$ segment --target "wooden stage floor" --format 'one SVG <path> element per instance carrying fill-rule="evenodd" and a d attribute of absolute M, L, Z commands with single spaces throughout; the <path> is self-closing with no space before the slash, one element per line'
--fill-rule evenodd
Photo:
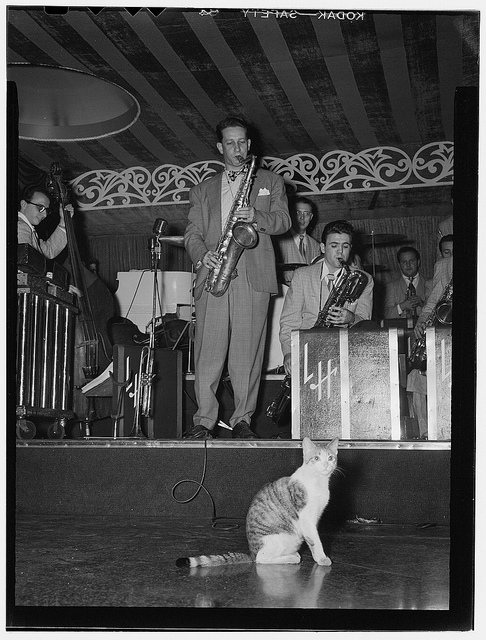
<path fill-rule="evenodd" d="M 389 525 L 349 523 L 337 530 L 327 531 L 324 523 L 320 532 L 326 551 L 333 561 L 331 568 L 315 565 L 307 547 L 303 547 L 301 565 L 265 566 L 249 564 L 210 568 L 180 569 L 174 565 L 178 557 L 192 554 L 247 550 L 243 520 L 228 520 L 217 523 L 221 528 L 213 528 L 211 519 L 92 517 L 25 515 L 17 517 L 16 531 L 15 602 L 21 616 L 23 607 L 37 607 L 36 615 L 49 617 L 49 608 L 54 607 L 56 615 L 63 616 L 63 607 L 87 607 L 83 614 L 86 625 L 95 624 L 95 611 L 89 608 L 110 607 L 253 609 L 390 610 L 447 610 L 449 605 L 449 528 L 444 526 Z M 160 628 L 169 621 L 184 628 L 190 613 L 159 611 Z M 247 618 L 247 628 L 258 626 L 259 615 L 256 611 Z M 122 628 L 130 622 L 130 614 L 122 614 L 115 623 Z M 330 619 L 321 616 L 321 629 L 327 629 Z"/>
<path fill-rule="evenodd" d="M 450 532 L 447 511 L 449 442 L 412 441 L 386 442 L 340 442 L 339 457 L 346 476 L 336 476 L 331 502 L 318 527 L 325 549 L 333 562 L 331 567 L 317 567 L 304 544 L 300 566 L 261 566 L 253 564 L 188 570 L 175 567 L 178 556 L 247 550 L 243 518 L 252 495 L 264 482 L 291 472 L 301 462 L 300 441 L 143 441 L 103 438 L 71 441 L 30 440 L 16 443 L 16 507 L 11 515 L 9 531 L 12 554 L 8 556 L 9 579 L 7 629 L 34 628 L 179 629 L 430 629 L 430 623 L 419 616 L 450 614 Z M 199 480 L 208 457 L 203 491 L 187 504 L 178 503 L 170 493 L 178 481 Z M 196 493 L 197 485 L 186 485 L 177 495 L 181 500 Z M 417 622 L 402 619 L 404 612 L 413 615 Z M 212 513 L 210 495 L 218 507 Z M 376 514 L 378 522 L 365 522 Z"/>

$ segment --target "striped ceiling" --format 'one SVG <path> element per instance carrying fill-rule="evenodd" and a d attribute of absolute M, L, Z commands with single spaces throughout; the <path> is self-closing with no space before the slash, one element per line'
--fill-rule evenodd
<path fill-rule="evenodd" d="M 428 143 L 453 140 L 454 93 L 457 86 L 478 86 L 479 12 L 371 12 L 287 11 L 279 14 L 238 10 L 127 9 L 119 8 L 94 9 L 73 7 L 64 14 L 47 14 L 42 7 L 8 9 L 7 61 L 62 66 L 94 74 L 127 90 L 140 103 L 140 117 L 131 127 L 112 136 L 94 140 L 61 143 L 20 139 L 19 156 L 45 170 L 56 160 L 76 177 L 90 170 L 107 169 L 118 171 L 139 165 L 151 170 L 167 162 L 182 166 L 203 160 L 220 159 L 215 147 L 214 126 L 228 113 L 239 114 L 256 124 L 261 136 L 261 154 L 284 158 L 304 152 L 319 156 L 336 149 L 354 153 L 377 146 L 394 146 L 411 153 Z"/>

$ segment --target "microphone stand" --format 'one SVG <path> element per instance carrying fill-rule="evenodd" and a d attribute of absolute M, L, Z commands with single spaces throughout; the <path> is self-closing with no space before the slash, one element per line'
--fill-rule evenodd
<path fill-rule="evenodd" d="M 152 308 L 152 317 L 150 323 L 150 334 L 149 345 L 142 347 L 139 369 L 139 377 L 136 394 L 136 400 L 135 423 L 129 438 L 147 438 L 141 429 L 140 422 L 141 414 L 145 417 L 150 417 L 152 410 L 152 386 L 155 375 L 153 371 L 154 367 L 155 353 L 155 333 L 156 311 L 158 292 L 158 264 L 160 259 L 161 251 L 160 235 L 153 235 L 150 240 L 151 262 L 151 273 L 153 273 Z"/>
<path fill-rule="evenodd" d="M 186 323 L 176 342 L 172 348 L 172 350 L 175 350 L 186 332 L 187 330 L 188 336 L 188 356 L 187 369 L 186 373 L 189 374 L 194 373 L 191 369 L 191 354 L 193 339 L 194 311 L 195 306 L 194 299 L 194 278 L 191 278 L 191 291 L 190 314 L 190 320 L 186 321 Z M 195 275 L 194 274 L 194 268 L 192 265 L 191 270 L 191 276 Z"/>

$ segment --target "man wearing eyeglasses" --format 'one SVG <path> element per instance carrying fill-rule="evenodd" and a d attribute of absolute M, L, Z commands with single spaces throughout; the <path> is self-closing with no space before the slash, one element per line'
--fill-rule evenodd
<path fill-rule="evenodd" d="M 64 248 L 67 243 L 67 238 L 64 220 L 61 212 L 61 219 L 57 227 L 47 240 L 40 239 L 35 228 L 49 214 L 50 198 L 47 192 L 38 187 L 27 186 L 24 190 L 21 197 L 18 214 L 18 244 L 28 244 L 32 246 L 49 259 L 56 257 Z M 67 205 L 63 208 L 72 216 L 74 212 L 72 205 Z"/>
<path fill-rule="evenodd" d="M 273 239 L 277 262 L 283 264 L 295 264 L 310 265 L 314 259 L 321 255 L 320 243 L 311 236 L 308 232 L 308 228 L 314 216 L 314 203 L 301 195 L 289 200 L 289 210 L 292 220 L 292 227 L 284 234 L 280 236 L 274 236 Z M 289 285 L 294 274 L 293 270 L 281 272 L 280 279 L 284 284 Z"/>

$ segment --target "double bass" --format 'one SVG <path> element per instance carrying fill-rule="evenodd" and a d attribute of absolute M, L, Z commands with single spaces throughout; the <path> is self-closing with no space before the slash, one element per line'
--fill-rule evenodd
<path fill-rule="evenodd" d="M 111 293 L 103 282 L 82 263 L 74 231 L 74 225 L 70 213 L 63 210 L 68 202 L 68 189 L 62 181 L 62 169 L 58 163 L 53 163 L 46 184 L 48 192 L 59 205 L 59 211 L 64 219 L 67 237 L 69 257 L 64 265 L 71 275 L 72 283 L 77 290 L 77 303 L 79 311 L 76 317 L 73 381 L 73 409 L 78 419 L 88 426 L 94 412 L 90 400 L 81 393 L 82 386 L 99 375 L 112 361 L 112 347 L 107 330 L 108 321 L 114 314 L 114 301 Z"/>

